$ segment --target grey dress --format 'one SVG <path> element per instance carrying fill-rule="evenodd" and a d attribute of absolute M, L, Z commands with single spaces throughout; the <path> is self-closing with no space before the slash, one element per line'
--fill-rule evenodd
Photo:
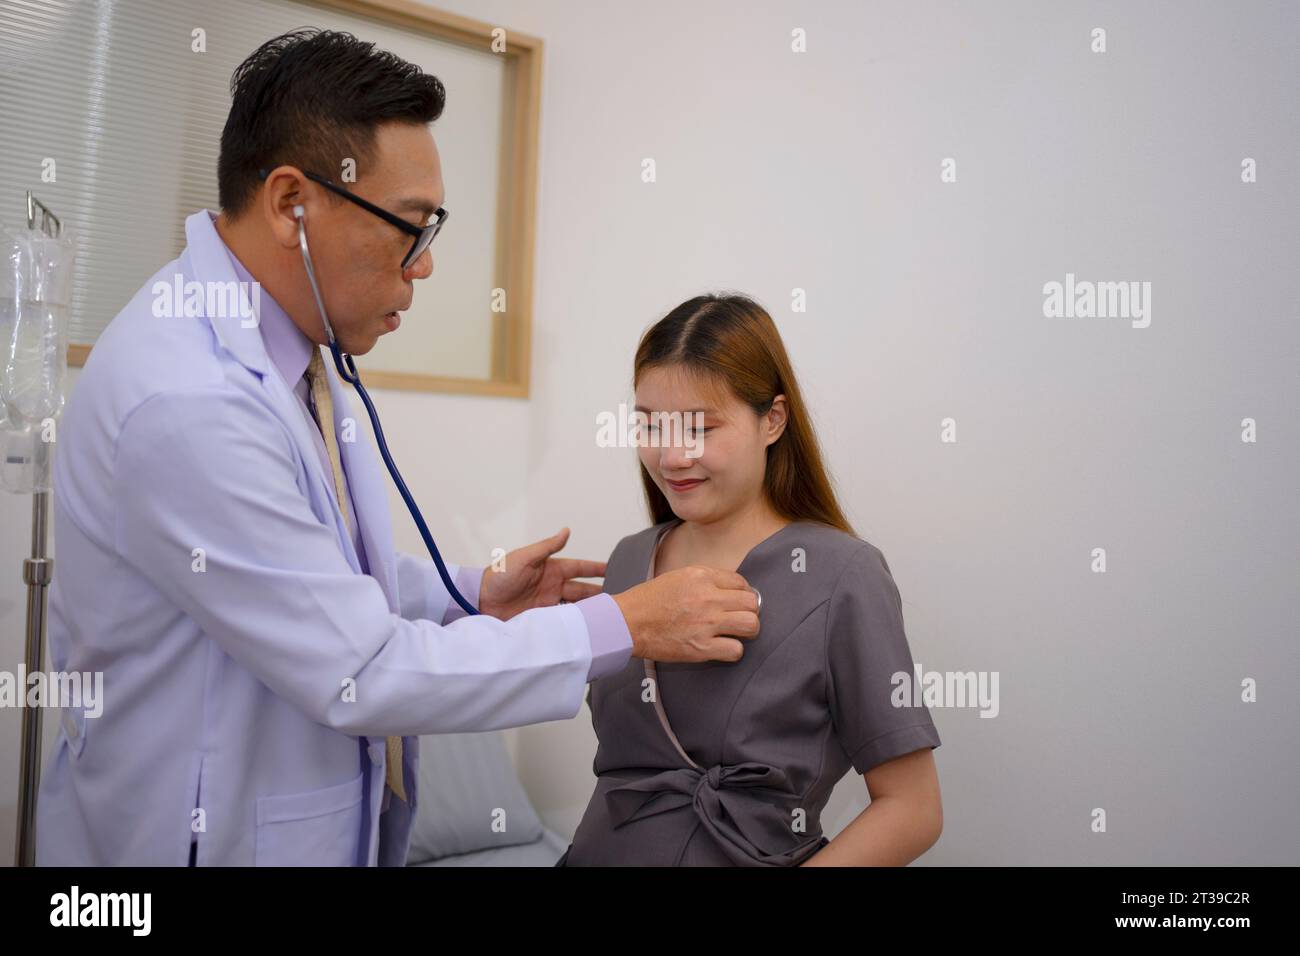
<path fill-rule="evenodd" d="M 896 672 L 912 682 L 913 662 L 904 631 L 900 596 L 881 551 L 869 543 L 819 523 L 798 521 L 785 526 L 750 551 L 737 570 L 762 595 L 759 636 L 745 640 L 740 662 L 657 663 L 632 658 L 624 669 L 592 682 L 587 697 L 599 743 L 593 765 L 597 785 L 571 844 L 556 866 L 796 866 L 829 842 L 820 829 L 820 815 L 834 786 L 852 767 L 859 773 L 914 750 L 940 746 L 938 733 L 926 707 L 892 705 Z M 604 591 L 616 594 L 653 577 L 653 559 L 664 534 L 680 520 L 674 518 L 622 539 L 608 560 Z"/>

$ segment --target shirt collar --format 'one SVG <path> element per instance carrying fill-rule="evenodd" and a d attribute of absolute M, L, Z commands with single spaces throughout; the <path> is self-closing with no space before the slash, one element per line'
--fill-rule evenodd
<path fill-rule="evenodd" d="M 311 357 L 312 349 L 317 347 L 296 325 L 279 304 L 262 288 L 259 295 L 260 305 L 258 319 L 259 329 L 267 352 L 282 377 L 291 390 L 295 388 L 306 372 Z M 254 278 L 244 265 L 218 235 L 234 269 L 243 282 L 254 282 Z"/>

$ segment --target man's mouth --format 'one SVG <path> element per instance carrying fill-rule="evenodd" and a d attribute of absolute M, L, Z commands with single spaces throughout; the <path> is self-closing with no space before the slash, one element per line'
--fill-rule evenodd
<path fill-rule="evenodd" d="M 394 331 L 399 327 L 401 319 L 399 314 L 395 311 L 387 313 L 384 317 L 384 319 L 389 331 Z"/>

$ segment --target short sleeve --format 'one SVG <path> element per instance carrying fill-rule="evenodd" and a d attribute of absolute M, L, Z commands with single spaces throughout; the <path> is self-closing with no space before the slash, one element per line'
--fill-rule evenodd
<path fill-rule="evenodd" d="M 923 701 L 912 696 L 914 666 L 903 624 L 901 597 L 882 553 L 869 543 L 853 555 L 846 565 L 829 599 L 826 641 L 829 704 L 835 733 L 856 772 L 863 773 L 886 761 L 923 748 L 937 748 L 942 741 Z"/>

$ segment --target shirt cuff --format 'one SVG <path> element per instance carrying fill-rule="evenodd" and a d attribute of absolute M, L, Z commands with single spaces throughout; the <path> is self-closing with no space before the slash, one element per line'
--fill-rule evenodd
<path fill-rule="evenodd" d="M 602 593 L 579 601 L 575 605 L 583 614 L 591 644 L 592 658 L 587 678 L 588 682 L 622 669 L 630 659 L 633 643 L 622 612 L 614 598 L 609 593 Z"/>
<path fill-rule="evenodd" d="M 480 588 L 485 567 L 470 567 L 462 566 L 458 570 L 453 580 L 456 587 L 467 601 L 475 608 L 479 607 Z M 445 625 L 468 615 L 452 596 L 441 623 Z"/>

